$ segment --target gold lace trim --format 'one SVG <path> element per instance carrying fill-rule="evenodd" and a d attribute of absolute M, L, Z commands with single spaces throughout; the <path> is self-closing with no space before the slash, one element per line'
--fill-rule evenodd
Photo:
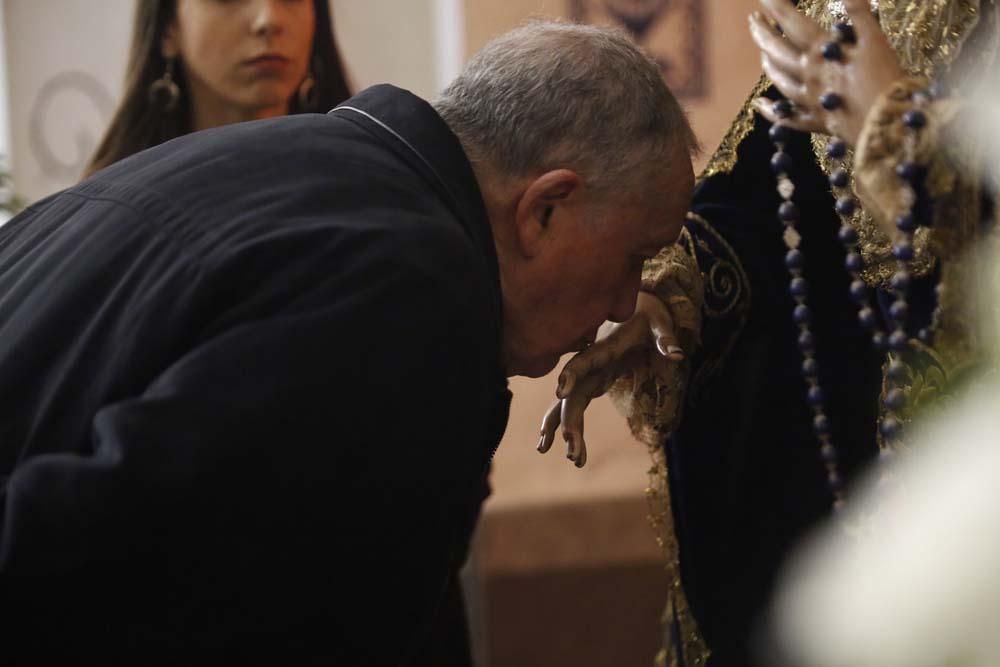
<path fill-rule="evenodd" d="M 630 377 L 622 378 L 611 387 L 609 394 L 616 406 L 627 417 L 632 434 L 646 446 L 651 459 L 645 496 L 648 504 L 648 519 L 664 558 L 664 569 L 669 585 L 662 621 L 665 635 L 671 638 L 657 656 L 655 664 L 665 667 L 704 667 L 710 654 L 693 617 L 681 582 L 678 545 L 674 529 L 664 440 L 675 427 L 680 418 L 695 340 L 681 341 L 689 358 L 680 364 L 667 365 L 656 352 L 651 355 L 648 367 L 637 369 Z M 700 314 L 703 307 L 703 280 L 695 249 L 696 241 L 685 227 L 676 244 L 666 247 L 643 267 L 643 289 L 665 300 L 680 296 L 686 297 Z"/>
<path fill-rule="evenodd" d="M 691 612 L 681 580 L 678 545 L 674 529 L 672 507 L 668 478 L 666 456 L 662 441 L 646 443 L 653 465 L 649 470 L 649 483 L 646 494 L 649 510 L 649 519 L 666 562 L 665 571 L 669 586 L 666 606 L 661 620 L 667 633 L 678 633 L 677 641 L 668 641 L 656 657 L 655 665 L 665 667 L 704 667 L 711 653 L 699 631 L 696 620 Z"/>
<path fill-rule="evenodd" d="M 662 621 L 666 635 L 671 638 L 657 657 L 655 664 L 664 667 L 700 667 L 706 664 L 711 653 L 701 635 L 688 603 L 680 575 L 679 551 L 674 527 L 666 455 L 662 441 L 680 418 L 679 403 L 669 426 L 662 418 L 652 419 L 647 413 L 642 420 L 629 420 L 633 432 L 647 447 L 652 463 L 646 492 L 650 522 L 665 559 L 665 572 L 669 587 Z M 730 352 L 745 322 L 750 304 L 749 280 L 734 250 L 702 216 L 689 211 L 687 218 L 715 240 L 726 256 L 721 258 L 702 238 L 695 239 L 685 227 L 677 244 L 646 265 L 643 277 L 644 289 L 662 293 L 657 287 L 665 280 L 686 277 L 677 275 L 677 252 L 684 253 L 689 259 L 687 265 L 703 279 L 706 298 L 703 307 L 705 316 L 716 318 L 736 316 L 736 325 L 718 356 L 702 365 L 696 378 L 687 382 L 688 391 L 694 390 L 705 378 L 720 367 Z M 685 392 L 686 373 L 678 377 L 681 384 L 674 387 L 663 387 L 656 383 L 656 405 L 663 403 L 661 392 L 673 393 L 673 400 L 679 400 Z M 621 399 L 624 392 L 619 388 L 616 401 L 627 415 L 639 415 L 638 402 L 633 396 L 631 406 Z M 715 258 L 711 265 L 699 266 L 696 252 L 700 249 Z M 638 392 L 647 393 L 655 389 L 632 384 L 632 396 Z M 734 156 L 737 142 L 733 144 Z"/>
<path fill-rule="evenodd" d="M 736 164 L 739 147 L 743 141 L 752 131 L 754 124 L 754 110 L 752 104 L 755 99 L 763 94 L 772 85 L 766 76 L 762 76 L 747 98 L 732 124 L 700 175 L 699 180 L 705 179 L 720 173 L 730 173 Z"/>

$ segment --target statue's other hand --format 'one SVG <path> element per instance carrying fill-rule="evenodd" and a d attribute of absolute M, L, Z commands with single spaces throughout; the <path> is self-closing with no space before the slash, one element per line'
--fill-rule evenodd
<path fill-rule="evenodd" d="M 762 97 L 755 101 L 756 110 L 773 123 L 781 123 L 798 130 L 838 135 L 854 146 L 874 101 L 905 74 L 893 49 L 870 8 L 868 0 L 844 0 L 844 6 L 853 25 L 854 39 L 839 39 L 822 29 L 816 22 L 796 10 L 789 0 L 761 0 L 761 11 L 750 16 L 750 32 L 761 51 L 762 69 L 784 96 L 795 105 L 792 117 L 781 118 L 770 101 Z M 825 96 L 827 104 L 820 102 Z"/>

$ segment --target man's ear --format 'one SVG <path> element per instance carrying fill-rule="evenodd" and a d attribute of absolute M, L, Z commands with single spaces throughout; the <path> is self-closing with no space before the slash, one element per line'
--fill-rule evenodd
<path fill-rule="evenodd" d="M 582 188 L 582 180 L 578 174 L 569 169 L 558 169 L 544 173 L 529 183 L 518 202 L 515 214 L 515 236 L 519 250 L 527 257 L 534 257 L 539 251 L 547 235 L 551 230 L 552 219 L 574 196 L 579 194 Z"/>

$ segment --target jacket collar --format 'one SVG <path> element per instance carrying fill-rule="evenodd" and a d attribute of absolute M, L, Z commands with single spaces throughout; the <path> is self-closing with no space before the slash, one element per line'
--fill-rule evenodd
<path fill-rule="evenodd" d="M 430 180 L 432 186 L 442 194 L 469 234 L 481 245 L 494 269 L 496 264 L 495 248 L 481 192 L 472 167 L 458 139 L 429 103 L 407 91 L 388 84 L 381 84 L 364 90 L 332 110 L 331 114 L 353 113 L 355 119 L 378 128 L 378 133 L 391 136 L 393 140 L 404 147 L 410 162 Z"/>
<path fill-rule="evenodd" d="M 499 344 L 502 339 L 502 303 L 498 260 L 492 232 L 479 186 L 472 167 L 459 140 L 430 104 L 410 92 L 388 84 L 380 84 L 364 90 L 329 112 L 338 115 L 348 114 L 396 147 L 401 155 L 422 174 L 448 204 L 466 231 L 481 250 L 493 288 L 492 312 L 495 317 Z"/>

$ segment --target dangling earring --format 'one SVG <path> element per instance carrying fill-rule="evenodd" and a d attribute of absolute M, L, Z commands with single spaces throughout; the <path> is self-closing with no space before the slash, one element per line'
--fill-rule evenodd
<path fill-rule="evenodd" d="M 164 74 L 150 85 L 148 92 L 150 101 L 155 106 L 162 106 L 165 113 L 169 113 L 175 110 L 179 101 L 181 92 L 179 87 L 173 78 L 175 57 L 170 57 L 166 59 L 166 66 Z"/>
<path fill-rule="evenodd" d="M 297 96 L 298 106 L 300 111 L 314 111 L 317 103 L 316 85 L 315 78 L 310 70 L 298 88 Z"/>

